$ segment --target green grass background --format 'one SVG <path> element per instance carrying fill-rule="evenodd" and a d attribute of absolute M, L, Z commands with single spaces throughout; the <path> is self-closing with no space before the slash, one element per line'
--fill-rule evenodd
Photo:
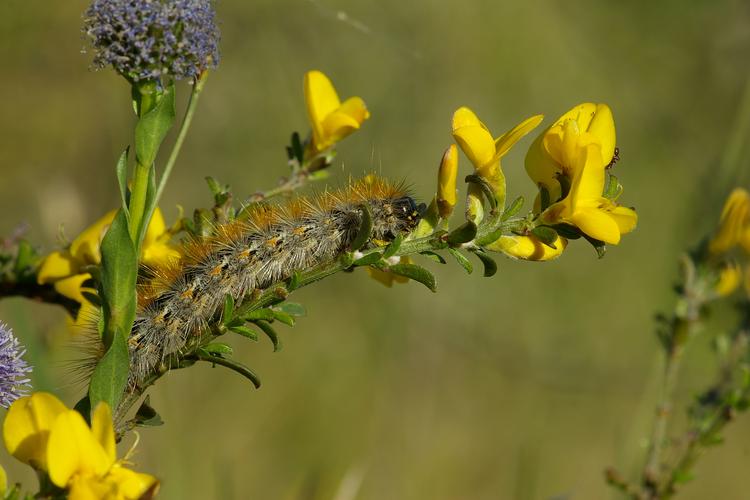
<path fill-rule="evenodd" d="M 284 147 L 292 130 L 307 131 L 301 84 L 304 71 L 319 68 L 332 78 L 342 96 L 361 95 L 373 114 L 361 131 L 344 142 L 332 171 L 335 182 L 370 170 L 409 181 L 419 199 L 430 198 L 441 153 L 450 144 L 450 115 L 459 105 L 470 105 L 497 135 L 531 114 L 544 113 L 548 122 L 580 101 L 607 102 L 614 111 L 622 160 L 616 170 L 625 187 L 624 202 L 638 208 L 640 227 L 600 261 L 586 244 L 574 243 L 558 262 L 543 264 L 499 260 L 500 272 L 492 279 L 466 275 L 457 265 L 435 268 L 440 288 L 436 295 L 413 283 L 388 290 L 359 272 L 338 275 L 294 295 L 310 312 L 294 329 L 283 328 L 284 350 L 273 355 L 269 344 L 234 341 L 238 357 L 260 373 L 265 385 L 257 391 L 233 373 L 202 365 L 166 376 L 150 393 L 166 424 L 142 431 L 134 462 L 163 480 L 161 499 L 598 499 L 615 497 L 603 483 L 602 470 L 612 464 L 631 476 L 640 466 L 657 391 L 660 362 L 653 330 L 653 313 L 671 307 L 677 255 L 710 229 L 731 186 L 748 179 L 748 97 L 744 97 L 750 61 L 750 8 L 745 1 L 465 1 L 223 0 L 217 5 L 222 33 L 222 62 L 208 82 L 195 122 L 161 206 L 170 221 L 177 216 L 176 204 L 188 210 L 211 203 L 202 177 L 211 175 L 231 184 L 239 198 L 271 186 L 286 172 Z M 85 1 L 2 0 L 0 10 L 0 234 L 8 235 L 21 222 L 29 223 L 29 238 L 51 251 L 60 223 L 71 237 L 118 202 L 113 164 L 132 137 L 133 118 L 126 84 L 111 71 L 91 72 L 80 27 Z M 36 388 L 57 391 L 72 405 L 81 394 L 66 363 L 72 356 L 61 310 L 16 299 L 0 302 L 0 315 L 29 346 Z M 747 499 L 750 418 L 742 418 L 727 431 L 728 443 L 710 452 L 697 468 L 697 480 L 685 489 L 683 499 Z M 708 330 L 689 352 L 678 396 L 685 403 L 716 368 L 707 348 L 712 333 Z M 534 194 L 522 165 L 527 138 L 504 161 L 510 196 Z M 2 451 L 0 462 L 32 488 L 34 477 Z M 179 89 L 182 104 L 190 89 L 184 84 Z M 461 157 L 461 172 L 470 172 L 469 162 Z"/>

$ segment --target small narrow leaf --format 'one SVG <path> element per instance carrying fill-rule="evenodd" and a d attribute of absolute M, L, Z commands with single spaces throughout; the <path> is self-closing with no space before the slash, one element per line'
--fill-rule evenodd
<path fill-rule="evenodd" d="M 140 117 L 136 125 L 135 134 L 135 147 L 137 160 L 139 164 L 148 166 L 152 165 L 156 157 L 157 152 L 166 135 L 174 123 L 175 115 L 175 88 L 173 83 L 165 88 L 156 106 L 144 115 Z"/>
<path fill-rule="evenodd" d="M 383 253 L 382 258 L 386 259 L 396 254 L 400 247 L 403 241 L 403 236 L 399 233 L 394 240 L 388 245 Z"/>
<path fill-rule="evenodd" d="M 264 321 L 258 321 L 254 323 L 267 335 L 271 341 L 273 345 L 273 351 L 276 352 L 281 350 L 282 346 L 279 336 L 270 324 Z"/>
<path fill-rule="evenodd" d="M 540 194 L 540 206 L 542 212 L 548 208 L 551 204 L 550 193 L 548 189 L 544 185 L 540 184 L 539 186 Z"/>
<path fill-rule="evenodd" d="M 491 210 L 496 210 L 498 202 L 496 193 L 490 184 L 481 176 L 476 174 L 466 176 L 465 181 L 468 183 L 474 184 L 479 186 L 490 205 Z"/>
<path fill-rule="evenodd" d="M 466 222 L 448 234 L 446 240 L 449 245 L 456 246 L 471 241 L 476 237 L 477 231 L 477 227 L 475 223 L 471 221 Z"/>
<path fill-rule="evenodd" d="M 282 311 L 277 310 L 273 310 L 274 319 L 289 326 L 294 326 L 295 322 L 294 317 Z"/>
<path fill-rule="evenodd" d="M 247 321 L 264 320 L 274 320 L 274 312 L 266 307 L 262 309 L 257 309 L 249 312 L 243 315 L 243 319 Z"/>
<path fill-rule="evenodd" d="M 300 273 L 296 270 L 291 276 L 289 279 L 287 287 L 288 291 L 292 291 L 298 288 L 300 283 L 301 277 Z"/>
<path fill-rule="evenodd" d="M 381 260 L 381 254 L 377 252 L 373 252 L 362 257 L 352 263 L 356 266 L 365 266 L 375 264 Z"/>
<path fill-rule="evenodd" d="M 231 332 L 236 333 L 254 341 L 258 341 L 258 334 L 253 330 L 245 326 L 241 325 L 235 325 L 228 328 Z"/>
<path fill-rule="evenodd" d="M 420 254 L 435 262 L 442 264 L 446 264 L 446 261 L 441 255 L 431 251 L 423 251 L 425 252 L 420 252 Z"/>
<path fill-rule="evenodd" d="M 363 247 L 371 237 L 373 226 L 372 214 L 368 206 L 363 204 L 358 207 L 361 212 L 361 219 L 359 228 L 356 235 L 349 246 L 349 250 L 356 251 Z"/>
<path fill-rule="evenodd" d="M 225 297 L 223 312 L 222 317 L 222 324 L 227 325 L 232 321 L 234 312 L 234 307 L 235 303 L 233 298 L 230 294 L 226 294 Z"/>
<path fill-rule="evenodd" d="M 421 283 L 433 292 L 436 292 L 436 281 L 434 275 L 424 268 L 415 264 L 396 264 L 388 267 L 389 270 L 394 273 L 408 278 Z"/>
<path fill-rule="evenodd" d="M 243 364 L 236 361 L 216 356 L 207 355 L 198 353 L 196 357 L 202 361 L 209 362 L 213 364 L 223 366 L 232 370 L 239 374 L 241 374 L 252 382 L 256 389 L 261 386 L 261 382 L 258 376 L 249 368 Z"/>
<path fill-rule="evenodd" d="M 578 239 L 582 236 L 580 231 L 577 227 L 567 224 L 562 223 L 551 226 L 561 237 L 568 239 Z"/>
<path fill-rule="evenodd" d="M 518 196 L 503 213 L 501 219 L 503 221 L 507 220 L 515 215 L 520 211 L 524 204 L 525 200 L 523 196 Z"/>
<path fill-rule="evenodd" d="M 123 210 L 119 210 L 103 239 L 101 245 L 102 264 L 101 289 L 104 324 L 104 346 L 109 348 L 115 331 L 120 330 L 123 336 L 129 335 L 135 316 L 136 302 L 136 292 L 137 260 L 135 250 L 128 231 L 128 223 Z"/>
<path fill-rule="evenodd" d="M 301 164 L 304 158 L 304 149 L 298 132 L 294 132 L 291 137 L 291 149 L 295 159 Z"/>
<path fill-rule="evenodd" d="M 543 243 L 553 249 L 556 249 L 555 243 L 558 237 L 558 233 L 552 228 L 548 226 L 537 226 L 531 230 L 531 234 L 535 236 Z"/>
<path fill-rule="evenodd" d="M 303 317 L 307 315 L 305 307 L 298 303 L 290 302 L 286 302 L 274 308 L 277 310 L 282 311 L 292 316 L 299 317 Z"/>
<path fill-rule="evenodd" d="M 475 254 L 480 260 L 484 266 L 484 277 L 491 277 L 495 275 L 497 271 L 497 265 L 494 259 L 488 255 L 480 251 L 475 252 Z"/>
<path fill-rule="evenodd" d="M 602 259 L 605 255 L 607 250 L 606 245 L 603 241 L 597 240 L 588 236 L 584 233 L 583 236 L 594 248 L 597 254 L 598 258 Z"/>
<path fill-rule="evenodd" d="M 454 248 L 449 248 L 448 251 L 465 270 L 469 274 L 473 273 L 473 267 L 470 261 L 458 250 Z"/>
<path fill-rule="evenodd" d="M 139 426 L 147 427 L 162 426 L 164 423 L 157 411 L 150 405 L 150 396 L 147 396 L 135 414 L 134 419 L 135 424 Z"/>

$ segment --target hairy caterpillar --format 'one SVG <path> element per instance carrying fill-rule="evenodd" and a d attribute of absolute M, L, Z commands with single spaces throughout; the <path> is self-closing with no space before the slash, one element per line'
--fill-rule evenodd
<path fill-rule="evenodd" d="M 281 206 L 260 205 L 251 209 L 247 219 L 218 226 L 213 236 L 190 241 L 183 248 L 183 259 L 166 269 L 156 271 L 156 277 L 140 286 L 138 312 L 129 340 L 131 367 L 130 383 L 137 386 L 172 354 L 179 353 L 192 340 L 200 336 L 212 318 L 216 316 L 228 293 L 237 301 L 254 291 L 266 289 L 288 278 L 293 274 L 334 260 L 347 250 L 358 232 L 362 219 L 362 206 L 367 205 L 372 216 L 372 230 L 370 244 L 375 240 L 387 242 L 414 229 L 419 219 L 419 211 L 404 187 L 373 176 L 352 182 L 344 189 L 311 197 L 299 197 Z"/>

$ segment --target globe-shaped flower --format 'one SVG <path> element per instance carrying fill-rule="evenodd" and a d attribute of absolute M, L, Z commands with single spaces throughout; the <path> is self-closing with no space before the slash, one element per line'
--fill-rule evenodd
<path fill-rule="evenodd" d="M 0 406 L 7 408 L 17 399 L 26 394 L 29 384 L 28 373 L 32 370 L 23 358 L 25 351 L 13 334 L 12 330 L 6 325 L 0 322 Z"/>
<path fill-rule="evenodd" d="M 83 30 L 94 46 L 94 66 L 99 69 L 110 66 L 131 81 L 160 80 L 164 77 L 178 79 L 196 77 L 202 70 L 215 67 L 219 60 L 218 46 L 219 34 L 215 21 L 215 13 L 211 0 L 94 0 L 85 13 Z"/>

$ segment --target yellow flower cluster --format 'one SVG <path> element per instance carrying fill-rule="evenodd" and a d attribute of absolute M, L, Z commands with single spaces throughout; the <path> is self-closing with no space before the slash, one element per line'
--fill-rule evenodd
<path fill-rule="evenodd" d="M 546 195 L 538 195 L 535 205 L 535 212 L 540 224 L 551 226 L 562 224 L 574 226 L 589 238 L 611 244 L 618 244 L 622 235 L 633 230 L 638 222 L 635 210 L 616 204 L 616 200 L 605 197 L 606 170 L 611 164 L 615 155 L 615 129 L 611 111 L 606 104 L 582 103 L 564 114 L 534 140 L 526 156 L 526 170 L 529 176 Z M 461 107 L 453 115 L 453 137 L 474 166 L 475 171 L 496 194 L 498 205 L 503 206 L 505 199 L 505 181 L 500 161 L 513 145 L 539 125 L 543 117 L 539 115 L 532 116 L 495 139 L 487 128 L 469 108 Z M 501 237 L 486 248 L 500 251 L 512 257 L 527 260 L 550 260 L 560 256 L 568 242 L 560 236 L 551 244 L 545 244 L 532 234 Z M 472 197 L 470 192 L 467 210 L 468 217 L 478 221 L 483 215 L 480 196 Z M 542 206 L 542 199 L 548 200 L 547 206 Z"/>
<path fill-rule="evenodd" d="M 733 254 L 735 250 L 741 250 L 740 260 L 747 261 L 750 256 L 750 194 L 747 190 L 740 188 L 735 188 L 726 200 L 716 232 L 708 244 L 708 250 L 710 258 L 721 261 L 717 280 L 714 290 L 717 295 L 724 296 L 731 294 L 738 288 L 744 279 L 747 292 L 750 296 L 750 265 L 746 264 L 745 269 L 739 264 Z"/>
<path fill-rule="evenodd" d="M 45 392 L 38 392 L 13 402 L 3 422 L 3 437 L 7 451 L 17 459 L 48 475 L 53 485 L 66 490 L 69 500 L 136 500 L 155 493 L 158 488 L 158 481 L 151 475 L 136 472 L 125 467 L 125 461 L 116 459 L 115 437 L 110 409 L 105 403 L 100 403 L 93 413 L 90 427 L 77 411 L 69 409 L 53 395 Z"/>
<path fill-rule="evenodd" d="M 40 266 L 36 280 L 40 284 L 52 284 L 57 292 L 81 304 L 83 310 L 93 309 L 93 305 L 83 296 L 86 292 L 95 294 L 96 290 L 85 285 L 92 277 L 85 267 L 99 265 L 101 261 L 101 242 L 116 214 L 115 209 L 106 214 L 78 235 L 66 250 L 52 252 L 46 256 Z M 166 225 L 161 211 L 157 208 L 153 215 L 142 244 L 141 261 L 144 265 L 155 268 L 162 266 L 171 260 L 180 258 L 179 252 L 169 242 L 172 236 Z M 78 318 L 84 317 L 88 314 L 79 312 Z"/>

